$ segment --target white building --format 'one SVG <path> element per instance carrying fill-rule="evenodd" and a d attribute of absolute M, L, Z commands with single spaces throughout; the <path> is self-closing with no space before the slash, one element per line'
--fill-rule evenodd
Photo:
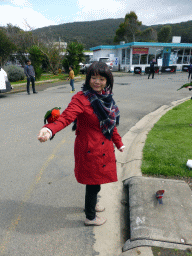
<path fill-rule="evenodd" d="M 164 67 L 172 67 L 172 70 L 184 71 L 185 66 L 189 65 L 190 61 L 192 61 L 192 44 L 186 43 L 165 43 L 143 42 L 135 42 L 127 43 L 121 42 L 121 45 L 103 45 L 91 48 L 90 49 L 93 53 L 93 59 L 96 60 L 100 57 L 108 57 L 113 60 L 114 66 L 116 70 L 123 70 L 127 72 L 134 72 L 134 69 L 139 67 L 141 70 L 141 72 L 145 72 L 147 67 L 149 67 L 149 64 L 152 59 L 156 59 L 156 64 L 162 71 Z"/>

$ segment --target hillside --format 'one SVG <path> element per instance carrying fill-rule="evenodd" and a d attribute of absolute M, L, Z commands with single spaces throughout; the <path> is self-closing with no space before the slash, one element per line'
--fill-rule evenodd
<path fill-rule="evenodd" d="M 59 41 L 59 37 L 63 41 L 68 43 L 75 40 L 85 45 L 85 49 L 88 50 L 92 47 L 100 45 L 110 45 L 114 44 L 113 40 L 115 35 L 115 33 L 119 26 L 119 24 L 123 22 L 125 18 L 121 18 L 117 19 L 109 19 L 93 21 L 77 22 L 63 24 L 52 26 L 40 28 L 32 31 L 34 34 L 45 39 L 45 40 L 50 39 L 54 41 Z M 172 36 L 182 36 L 182 43 L 186 42 L 187 43 L 192 43 L 192 20 L 187 22 L 183 22 L 174 24 L 166 24 L 172 26 Z M 159 24 L 161 25 L 145 26 L 141 26 L 141 31 L 149 27 L 154 28 L 157 32 L 165 25 Z"/>
<path fill-rule="evenodd" d="M 118 28 L 120 23 L 121 23 L 125 20 L 122 18 L 120 19 L 111 19 L 92 21 L 68 23 L 64 24 L 46 27 L 40 28 L 33 31 L 33 33 L 44 38 L 44 39 L 49 38 L 53 40 L 58 41 L 60 36 L 61 41 L 64 41 L 68 43 L 75 40 L 85 45 L 85 49 L 87 50 L 91 47 L 93 47 L 99 45 L 114 44 L 113 41 L 114 35 L 115 37 L 115 32 Z"/>
<path fill-rule="evenodd" d="M 188 22 L 184 22 L 172 24 L 167 24 L 165 25 L 170 25 L 172 28 L 172 36 L 181 36 L 181 43 L 192 43 L 192 21 L 186 21 Z M 157 32 L 161 29 L 161 27 L 164 25 L 155 25 L 150 27 L 154 28 Z"/>

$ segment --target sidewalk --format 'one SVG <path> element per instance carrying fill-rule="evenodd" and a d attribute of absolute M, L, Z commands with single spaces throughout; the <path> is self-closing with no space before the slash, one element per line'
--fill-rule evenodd
<path fill-rule="evenodd" d="M 125 145 L 125 150 L 123 154 L 116 150 L 117 165 L 118 175 L 119 182 L 112 184 L 107 184 L 103 186 L 100 194 L 101 198 L 100 201 L 102 205 L 106 205 L 104 206 L 109 210 L 101 214 L 108 219 L 105 225 L 100 227 L 100 229 L 95 228 L 94 232 L 96 237 L 95 250 L 100 252 L 100 256 L 114 255 L 115 256 L 119 255 L 124 256 L 132 256 L 136 255 L 145 256 L 153 256 L 152 252 L 151 247 L 140 247 L 129 250 L 122 253 L 122 248 L 125 242 L 126 238 L 121 235 L 129 231 L 124 229 L 127 223 L 124 219 L 124 212 L 122 212 L 122 202 L 126 201 L 125 195 L 123 192 L 124 190 L 123 181 L 131 177 L 138 176 L 142 176 L 141 170 L 142 156 L 142 152 L 148 132 L 149 132 L 157 121 L 168 111 L 190 98 L 190 96 L 181 100 L 175 101 L 168 105 L 161 106 L 160 108 L 155 111 L 150 113 L 141 119 L 135 126 L 130 129 L 128 133 L 123 136 L 123 141 Z M 123 206 L 123 211 L 129 210 L 124 207 Z M 110 196 L 106 199 L 106 194 Z M 104 240 L 109 242 L 103 243 Z"/>

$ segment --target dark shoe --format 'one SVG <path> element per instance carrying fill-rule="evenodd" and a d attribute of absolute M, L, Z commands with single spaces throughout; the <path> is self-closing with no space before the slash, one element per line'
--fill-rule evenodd
<path fill-rule="evenodd" d="M 28 92 L 28 95 L 30 95 L 30 92 Z"/>
<path fill-rule="evenodd" d="M 32 92 L 35 94 L 39 93 L 35 91 L 36 92 Z"/>

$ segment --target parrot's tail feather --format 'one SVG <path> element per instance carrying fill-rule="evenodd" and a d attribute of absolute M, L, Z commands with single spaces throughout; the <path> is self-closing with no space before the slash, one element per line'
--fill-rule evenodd
<path fill-rule="evenodd" d="M 159 204 L 163 204 L 162 198 L 159 198 L 159 200 L 158 198 Z"/>

